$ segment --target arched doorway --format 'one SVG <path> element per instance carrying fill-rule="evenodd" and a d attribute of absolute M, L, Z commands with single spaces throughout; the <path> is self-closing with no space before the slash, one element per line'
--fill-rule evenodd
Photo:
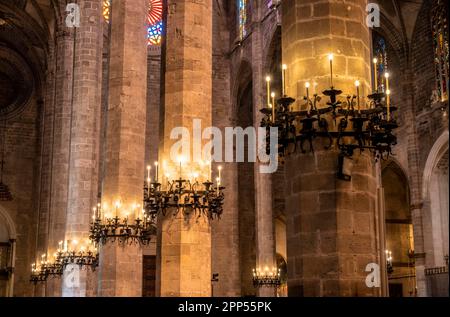
<path fill-rule="evenodd" d="M 389 296 L 394 297 L 410 297 L 416 295 L 415 271 L 414 258 L 414 244 L 413 227 L 410 206 L 410 195 L 408 181 L 406 176 L 401 168 L 395 162 L 391 161 L 382 169 L 382 179 L 385 196 L 386 243 L 386 253 L 388 273 L 389 292 Z"/>
<path fill-rule="evenodd" d="M 424 171 L 422 192 L 424 204 L 423 209 L 424 240 L 425 246 L 425 260 L 426 266 L 425 273 L 427 285 L 427 296 L 448 296 L 449 292 L 448 281 L 449 232 L 449 205 L 448 194 L 449 196 L 448 170 L 449 166 L 448 157 L 449 146 L 448 141 L 449 134 L 447 130 L 437 140 L 431 150 L 426 163 Z"/>

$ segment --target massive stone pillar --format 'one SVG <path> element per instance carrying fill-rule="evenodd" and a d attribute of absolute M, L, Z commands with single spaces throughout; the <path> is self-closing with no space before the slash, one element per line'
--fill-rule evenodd
<path fill-rule="evenodd" d="M 112 9 L 112 22 L 110 57 L 109 84 L 109 106 L 108 110 L 106 162 L 105 173 L 103 183 L 102 202 L 105 213 L 109 213 L 117 201 L 121 207 L 118 211 L 118 217 L 125 217 L 126 210 L 130 211 L 133 204 L 141 204 L 143 196 L 144 163 L 146 115 L 147 55 L 146 26 L 147 0 L 118 0 L 113 2 Z M 99 285 L 98 296 L 140 296 L 142 292 L 142 248 L 138 245 L 129 245 L 108 241 L 100 250 Z"/>
<path fill-rule="evenodd" d="M 69 153 L 67 214 L 66 225 L 66 240 L 72 241 L 76 240 L 80 242 L 78 247 L 87 246 L 89 234 L 89 226 L 91 218 L 91 207 L 97 203 L 100 116 L 101 106 L 102 71 L 102 44 L 103 36 L 102 4 L 102 0 L 83 0 L 78 2 L 81 17 L 80 26 L 75 32 L 75 38 L 73 80 L 73 93 L 71 105 L 70 133 L 69 138 L 70 142 Z M 69 282 L 69 270 L 65 271 L 62 282 L 63 296 L 93 296 L 93 286 L 89 284 L 89 270 L 79 270 L 79 275 L 73 282 Z"/>
<path fill-rule="evenodd" d="M 324 144 L 318 140 L 315 144 L 315 153 L 296 154 L 288 158 L 286 164 L 286 196 L 288 275 L 288 296 L 375 296 L 380 294 L 380 288 L 367 288 L 365 281 L 369 272 L 364 272 L 368 263 L 379 263 L 381 249 L 377 245 L 376 175 L 372 157 L 367 151 L 362 154 L 355 152 L 351 171 L 352 181 L 344 181 L 336 178 L 338 155 L 336 145 L 330 150 L 324 150 Z M 354 82 L 359 79 L 361 96 L 367 95 L 370 91 L 370 37 L 369 30 L 365 23 L 366 0 L 341 1 L 287 0 L 283 2 L 282 35 L 283 63 L 288 65 L 287 93 L 300 101 L 305 93 L 305 82 L 309 81 L 319 94 L 331 86 L 328 54 L 333 52 L 333 85 L 344 91 L 343 96 L 356 93 Z M 304 104 L 298 101 L 297 106 Z"/>
<path fill-rule="evenodd" d="M 167 30 L 166 43 L 167 47 L 166 56 L 165 91 L 164 109 L 165 113 L 163 149 L 160 153 L 161 175 L 170 174 L 170 178 L 179 178 L 179 173 L 177 159 L 170 157 L 171 146 L 178 140 L 171 140 L 170 135 L 173 128 L 178 127 L 184 127 L 190 132 L 191 140 L 189 147 L 190 157 L 184 157 L 182 177 L 188 180 L 190 172 L 197 172 L 199 182 L 211 179 L 210 163 L 197 161 L 192 155 L 200 152 L 192 146 L 198 140 L 198 136 L 193 135 L 193 119 L 199 119 L 203 128 L 211 127 L 212 63 L 212 0 L 200 1 L 185 0 L 181 1 L 168 0 Z M 161 296 L 211 296 L 211 230 L 210 221 L 205 217 L 192 214 L 186 218 L 181 211 L 174 217 L 173 212 L 169 212 L 162 220 L 161 245 L 161 283 L 160 290 Z"/>

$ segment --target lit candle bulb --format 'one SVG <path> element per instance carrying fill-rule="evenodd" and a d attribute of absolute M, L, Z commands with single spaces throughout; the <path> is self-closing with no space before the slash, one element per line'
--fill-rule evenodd
<path fill-rule="evenodd" d="M 217 195 L 219 193 L 220 185 L 220 178 L 218 177 L 216 178 L 217 188 Z"/>
<path fill-rule="evenodd" d="M 385 72 L 386 86 L 386 95 L 387 113 L 387 120 L 390 121 L 390 89 L 389 82 L 390 74 L 387 72 Z"/>
<path fill-rule="evenodd" d="M 360 106 L 360 98 L 359 89 L 360 83 L 357 79 L 355 82 L 355 83 L 357 94 L 357 105 L 358 113 L 361 113 Z"/>
<path fill-rule="evenodd" d="M 282 66 L 282 95 L 285 96 L 286 96 L 286 76 L 287 66 L 288 65 L 284 64 Z"/>
<path fill-rule="evenodd" d="M 333 60 L 334 56 L 331 52 L 329 55 L 328 53 L 328 57 L 330 65 L 330 77 L 331 87 L 333 87 Z"/>
<path fill-rule="evenodd" d="M 149 164 L 147 167 L 147 179 L 150 178 L 151 167 Z"/>
<path fill-rule="evenodd" d="M 391 92 L 388 88 L 386 91 L 386 96 L 387 112 L 387 121 L 390 121 L 390 96 Z"/>
<path fill-rule="evenodd" d="M 218 166 L 218 169 L 219 179 L 221 179 L 221 174 L 222 166 Z"/>
<path fill-rule="evenodd" d="M 181 181 L 182 177 L 182 161 L 183 161 L 182 157 L 179 157 L 178 161 L 179 163 L 179 178 Z"/>
<path fill-rule="evenodd" d="M 158 180 L 158 176 L 159 168 L 157 160 L 155 163 L 154 161 L 155 169 L 155 181 L 157 184 Z"/>
<path fill-rule="evenodd" d="M 117 219 L 118 215 L 118 212 L 121 206 L 121 205 L 120 201 L 116 201 L 115 206 L 115 216 Z"/>
<path fill-rule="evenodd" d="M 305 84 L 306 91 L 307 105 L 307 110 L 308 114 L 310 113 L 309 96 L 309 92 L 310 84 L 311 83 L 307 82 Z"/>
<path fill-rule="evenodd" d="M 270 87 L 271 77 L 269 76 L 266 77 L 267 93 L 267 104 L 269 108 L 270 106 Z"/>
<path fill-rule="evenodd" d="M 275 98 L 275 92 L 273 92 L 271 93 L 272 103 L 272 116 L 273 122 L 275 122 L 276 116 Z"/>
<path fill-rule="evenodd" d="M 377 65 L 378 61 L 377 58 L 374 58 L 373 60 L 374 76 L 374 89 L 377 93 L 378 91 L 378 80 Z"/>

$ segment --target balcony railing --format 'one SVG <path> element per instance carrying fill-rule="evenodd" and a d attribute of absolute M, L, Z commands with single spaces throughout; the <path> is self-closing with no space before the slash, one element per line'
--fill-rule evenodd
<path fill-rule="evenodd" d="M 449 297 L 449 289 L 448 266 L 440 267 L 429 268 L 425 269 L 425 272 L 427 284 L 428 295 L 432 297 Z"/>

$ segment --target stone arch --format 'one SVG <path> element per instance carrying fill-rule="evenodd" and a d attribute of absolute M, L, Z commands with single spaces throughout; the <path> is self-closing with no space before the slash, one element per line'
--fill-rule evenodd
<path fill-rule="evenodd" d="M 426 260 L 427 267 L 445 266 L 445 261 L 444 257 L 448 254 L 448 227 L 449 223 L 448 180 L 448 168 L 449 132 L 445 131 L 435 142 L 428 156 L 423 173 L 422 184 L 423 213 L 424 237 Z"/>
<path fill-rule="evenodd" d="M 236 121 L 237 119 L 237 115 L 239 108 L 239 101 L 241 98 L 247 85 L 252 82 L 253 76 L 253 70 L 250 61 L 246 59 L 242 59 L 239 66 L 238 70 L 234 77 L 233 81 L 234 85 L 232 88 L 232 102 L 233 110 L 232 108 L 233 120 Z"/>
<path fill-rule="evenodd" d="M 393 259 L 388 270 L 389 295 L 395 297 L 406 297 L 415 296 L 416 283 L 415 274 L 414 259 L 412 251 L 415 249 L 414 244 L 414 238 L 412 218 L 410 204 L 410 188 L 408 179 L 406 174 L 400 165 L 395 160 L 390 160 L 383 166 L 382 173 L 382 179 L 384 191 L 385 204 L 385 227 L 386 251 L 390 251 Z"/>
<path fill-rule="evenodd" d="M 7 210 L 2 206 L 0 206 L 0 223 L 4 223 L 8 234 L 9 239 L 14 240 L 16 239 L 17 235 L 15 226 L 14 222 L 10 216 Z"/>
<path fill-rule="evenodd" d="M 422 194 L 422 199 L 426 199 L 427 194 L 429 186 L 429 183 L 431 176 L 433 170 L 438 161 L 449 147 L 449 131 L 444 131 L 440 136 L 435 142 L 429 153 L 425 166 L 423 175 Z"/>
<path fill-rule="evenodd" d="M 272 80 L 271 84 L 273 89 L 272 90 L 276 92 L 278 97 L 280 96 L 282 87 L 281 78 L 282 71 L 281 69 L 282 59 L 281 30 L 281 26 L 277 26 L 272 30 L 270 30 L 271 34 L 265 51 L 263 63 L 263 70 L 264 74 L 269 74 L 272 76 Z"/>

